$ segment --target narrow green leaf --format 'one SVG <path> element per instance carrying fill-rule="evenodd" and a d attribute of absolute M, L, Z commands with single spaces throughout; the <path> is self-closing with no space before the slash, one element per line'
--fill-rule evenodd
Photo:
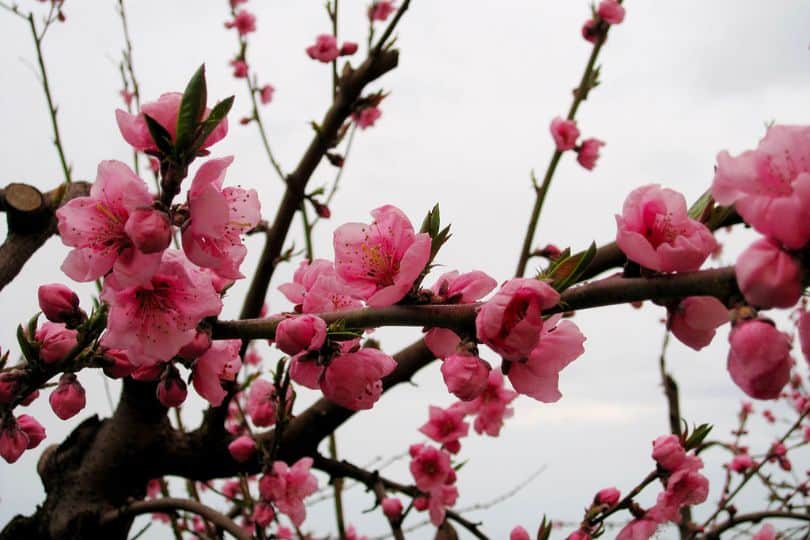
<path fill-rule="evenodd" d="M 172 141 L 170 133 L 158 122 L 148 114 L 144 113 L 144 118 L 148 129 L 159 151 L 165 155 L 174 155 L 174 145 Z"/>
<path fill-rule="evenodd" d="M 193 147 L 194 153 L 196 153 L 208 137 L 224 119 L 231 109 L 234 102 L 234 96 L 230 96 L 216 104 L 204 121 L 201 122 L 200 128 Z"/>
<path fill-rule="evenodd" d="M 177 119 L 175 144 L 179 155 L 186 155 L 192 142 L 195 133 L 204 113 L 207 97 L 207 92 L 204 63 L 198 69 L 191 78 L 188 83 L 182 97 Z"/>
<path fill-rule="evenodd" d="M 687 440 L 684 445 L 685 449 L 688 450 L 695 448 L 700 445 L 712 430 L 713 426 L 709 424 L 702 424 L 695 429 L 691 435 Z"/>
<path fill-rule="evenodd" d="M 38 355 L 31 345 L 26 335 L 22 325 L 18 325 L 17 332 L 17 340 L 20 347 L 22 353 L 28 362 L 34 362 L 38 359 Z"/>

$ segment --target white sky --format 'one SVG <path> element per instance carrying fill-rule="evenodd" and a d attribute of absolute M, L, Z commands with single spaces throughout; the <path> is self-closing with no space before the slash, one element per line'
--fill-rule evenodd
<path fill-rule="evenodd" d="M 500 281 L 512 276 L 533 199 L 528 171 L 544 171 L 553 147 L 547 127 L 552 117 L 564 114 L 591 48 L 578 34 L 589 10 L 587 1 L 513 0 L 414 0 L 399 29 L 400 67 L 373 86 L 391 92 L 377 126 L 357 136 L 332 216 L 316 230 L 315 254 L 331 258 L 331 229 L 346 221 L 367 221 L 368 211 L 384 203 L 398 204 L 417 224 L 434 202 L 440 202 L 444 220 L 453 224 L 454 235 L 438 259 L 449 268 L 485 270 Z M 607 141 L 595 172 L 581 170 L 571 154 L 563 157 L 541 220 L 537 244 L 552 243 L 577 249 L 614 238 L 614 217 L 628 192 L 642 183 L 660 182 L 694 200 L 711 182 L 715 153 L 726 148 L 735 153 L 755 146 L 767 122 L 810 124 L 807 96 L 810 90 L 810 4 L 797 0 L 733 0 L 658 2 L 627 0 L 627 21 L 612 32 L 601 56 L 602 84 L 581 107 L 578 120 L 583 135 Z M 651 469 L 650 441 L 667 430 L 665 407 L 658 384 L 657 357 L 662 336 L 661 309 L 617 307 L 575 317 L 587 338 L 586 353 L 561 375 L 562 402 L 547 406 L 522 397 L 516 401 L 517 412 L 497 440 L 475 437 L 464 441 L 461 458 L 470 460 L 459 476 L 460 507 L 498 496 L 543 464 L 548 470 L 518 495 L 476 516 L 492 538 L 505 538 L 516 523 L 533 530 L 544 513 L 556 519 L 577 520 L 595 491 L 610 484 L 627 491 Z M 266 217 L 271 220 L 283 187 L 269 167 L 254 126 L 240 127 L 235 120 L 249 112 L 243 81 L 233 80 L 227 63 L 237 47 L 234 32 L 224 30 L 228 1 L 192 2 L 145 0 L 127 3 L 136 70 L 145 101 L 181 88 L 200 62 L 207 63 L 210 100 L 236 94 L 229 137 L 213 148 L 215 156 L 236 155 L 226 182 L 258 189 Z M 129 148 L 118 134 L 113 112 L 120 104 L 118 66 L 123 40 L 114 2 L 66 2 L 67 23 L 53 27 L 44 47 L 66 152 L 76 178 L 93 180 L 100 159 L 130 160 Z M 330 100 L 330 69 L 307 58 L 303 49 L 329 28 L 322 0 L 274 1 L 251 0 L 246 6 L 257 14 L 258 33 L 251 35 L 250 60 L 262 80 L 277 87 L 274 102 L 263 110 L 275 152 L 286 170 L 292 170 L 312 135 L 307 122 L 320 119 Z M 33 44 L 24 21 L 0 11 L 2 93 L 0 99 L 1 182 L 24 181 L 49 190 L 62 179 L 43 96 L 35 78 Z M 449 405 L 437 365 L 418 374 L 416 388 L 400 387 L 337 432 L 342 455 L 356 464 L 399 453 L 424 438 L 415 429 L 426 420 L 428 404 Z M 725 372 L 725 334 L 698 355 L 677 343 L 671 345 L 670 364 L 682 388 L 683 414 L 693 423 L 714 422 L 718 434 L 727 434 L 742 395 Z M 34 509 L 44 495 L 33 470 L 41 447 L 59 441 L 89 413 L 109 414 L 99 373 L 80 375 L 89 393 L 88 410 L 66 423 L 55 418 L 44 397 L 30 409 L 47 427 L 50 439 L 13 466 L 0 462 L 0 522 Z M 36 285 L 68 280 L 57 271 L 67 251 L 55 238 L 28 263 L 22 276 L 2 292 L 0 346 L 17 352 L 13 329 L 36 311 Z M 362 514 L 373 499 L 357 490 L 348 503 L 348 519 L 369 535 L 385 533 L 387 525 L 379 513 Z M 345 0 L 341 4 L 341 35 L 364 43 L 366 1 Z M 416 331 L 378 332 L 389 353 L 415 339 Z M 329 503 L 313 506 L 311 522 L 320 534 L 333 529 Z M 229 294 L 222 317 L 235 317 L 246 282 Z M 309 187 L 328 185 L 336 171 L 326 163 L 317 170 Z M 254 238 L 242 270 L 249 275 L 261 246 Z M 410 481 L 405 461 L 386 471 L 397 480 Z M 728 245 L 721 264 L 732 263 L 744 240 Z M 297 263 L 280 267 L 274 285 L 288 281 Z M 288 303 L 273 289 L 270 310 L 287 310 Z M 719 455 L 707 457 L 713 479 L 719 478 Z M 196 421 L 199 405 L 189 405 L 187 424 Z M 764 429 L 759 439 L 765 444 L 776 434 Z M 24 8 L 43 9 L 36 1 L 22 0 Z M 83 305 L 89 305 L 90 287 L 83 287 Z"/>

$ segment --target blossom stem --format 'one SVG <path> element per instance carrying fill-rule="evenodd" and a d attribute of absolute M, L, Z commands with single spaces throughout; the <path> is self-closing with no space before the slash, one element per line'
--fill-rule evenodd
<path fill-rule="evenodd" d="M 66 160 L 57 119 L 57 108 L 54 106 L 48 77 L 41 48 L 41 44 L 48 26 L 51 24 L 53 15 L 50 13 L 41 34 L 37 33 L 36 25 L 34 19 L 33 13 L 29 13 L 27 19 L 33 37 L 36 50 L 38 63 L 40 70 L 42 87 L 46 98 L 54 136 L 53 142 L 57 149 L 65 180 L 66 183 L 71 183 L 71 169 Z"/>
<path fill-rule="evenodd" d="M 140 94 L 139 85 L 134 71 L 133 58 L 132 54 L 133 48 L 128 26 L 128 22 L 124 6 L 124 0 L 118 0 L 118 8 L 119 14 L 122 24 L 125 46 L 123 53 L 123 61 L 121 67 L 121 73 L 124 80 L 125 91 L 127 87 L 127 80 L 132 86 L 132 96 L 135 104 L 134 111 L 140 111 Z M 136 175 L 139 175 L 139 158 L 138 151 L 133 148 L 133 164 Z M 128 112 L 132 113 L 133 109 L 129 101 L 126 104 Z"/>
<path fill-rule="evenodd" d="M 184 510 L 199 515 L 209 522 L 227 531 L 239 540 L 250 540 L 252 536 L 247 533 L 232 520 L 219 512 L 197 501 L 172 497 L 153 500 L 137 501 L 102 516 L 101 524 L 109 524 L 121 518 L 156 512 L 170 512 L 178 510 Z"/>
<path fill-rule="evenodd" d="M 539 187 L 535 186 L 536 197 L 524 239 L 515 275 L 519 277 L 524 276 L 531 251 L 531 247 L 537 227 L 540 215 L 550 184 L 562 155 L 561 151 L 555 149 L 543 178 L 542 183 Z M 599 53 L 607 37 L 608 27 L 595 42 L 578 87 L 574 92 L 574 97 L 567 115 L 568 120 L 574 119 L 580 105 L 587 97 L 593 86 L 595 70 L 595 63 Z"/>

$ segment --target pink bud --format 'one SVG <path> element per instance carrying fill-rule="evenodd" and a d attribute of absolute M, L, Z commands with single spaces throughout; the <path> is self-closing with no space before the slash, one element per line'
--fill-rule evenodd
<path fill-rule="evenodd" d="M 599 5 L 597 12 L 600 18 L 610 25 L 619 24 L 624 20 L 625 14 L 625 8 L 615 0 L 602 0 Z"/>
<path fill-rule="evenodd" d="M 347 41 L 342 44 L 340 51 L 341 56 L 351 55 L 355 53 L 358 49 L 358 44 L 355 42 Z"/>
<path fill-rule="evenodd" d="M 733 381 L 748 395 L 757 399 L 773 399 L 778 397 L 783 387 L 788 383 L 793 360 L 790 356 L 791 343 L 786 335 L 767 322 L 759 320 L 741 322 L 733 328 L 729 337 L 730 347 L 727 364 L 727 368 Z"/>
<path fill-rule="evenodd" d="M 66 420 L 74 416 L 85 407 L 86 403 L 85 391 L 73 373 L 65 373 L 61 377 L 58 385 L 51 394 L 49 400 L 54 413 L 62 420 Z"/>
<path fill-rule="evenodd" d="M 35 399 L 39 397 L 40 393 L 39 390 L 34 390 L 34 391 L 28 394 L 20 403 L 20 405 L 25 406 L 27 406 L 31 404 Z"/>
<path fill-rule="evenodd" d="M 653 459 L 659 463 L 661 467 L 669 471 L 676 471 L 686 460 L 686 454 L 679 438 L 675 435 L 664 435 L 659 437 L 654 441 L 652 455 Z"/>
<path fill-rule="evenodd" d="M 382 502 L 382 507 L 384 515 L 391 521 L 395 521 L 399 519 L 402 513 L 403 509 L 403 505 L 399 498 L 393 497 L 385 497 Z"/>
<path fill-rule="evenodd" d="M 327 331 L 326 323 L 321 319 L 312 315 L 303 315 L 294 318 L 284 319 L 278 324 L 275 335 L 276 344 L 280 350 L 290 355 L 295 355 L 301 352 L 320 349 L 325 342 Z"/>
<path fill-rule="evenodd" d="M 232 441 L 228 446 L 228 450 L 235 461 L 243 463 L 249 460 L 256 450 L 256 445 L 254 440 L 250 436 L 244 435 Z"/>
<path fill-rule="evenodd" d="M 580 134 L 579 130 L 573 120 L 562 119 L 560 116 L 551 121 L 550 130 L 556 146 L 557 150 L 561 152 L 572 149 L 576 146 L 576 141 Z"/>
<path fill-rule="evenodd" d="M 393 1 L 389 0 L 377 0 L 368 8 L 368 16 L 371 21 L 385 21 L 395 9 Z"/>
<path fill-rule="evenodd" d="M 479 396 L 487 388 L 490 369 L 489 363 L 475 356 L 463 354 L 452 354 L 442 363 L 441 370 L 442 375 L 449 391 L 463 401 L 469 401 Z"/>
<path fill-rule="evenodd" d="M 749 246 L 738 258 L 735 267 L 736 278 L 740 288 L 748 302 L 758 307 L 765 308 L 777 307 L 788 308 L 796 304 L 801 296 L 802 289 L 801 280 L 801 267 L 798 261 L 791 255 L 781 250 L 778 244 L 770 238 L 762 238 Z"/>
<path fill-rule="evenodd" d="M 600 36 L 599 26 L 596 20 L 592 19 L 588 19 L 583 25 L 581 31 L 582 37 L 587 41 L 595 44 Z"/>
<path fill-rule="evenodd" d="M 263 86 L 260 90 L 260 100 L 262 104 L 267 104 L 271 103 L 275 89 L 272 85 L 268 84 Z"/>
<path fill-rule="evenodd" d="M 144 253 L 160 253 L 169 246 L 171 239 L 171 227 L 168 215 L 164 212 L 148 207 L 141 207 L 131 212 L 124 227 L 125 232 L 137 249 Z"/>
<path fill-rule="evenodd" d="M 324 34 L 317 36 L 315 44 L 305 49 L 309 57 L 324 63 L 328 63 L 334 60 L 339 56 L 340 52 L 337 46 L 337 42 L 334 36 L 330 34 Z"/>
<path fill-rule="evenodd" d="M 577 162 L 583 167 L 588 170 L 593 170 L 600 155 L 599 152 L 601 146 L 604 146 L 604 142 L 595 138 L 590 138 L 584 140 L 578 148 L 577 151 Z"/>
<path fill-rule="evenodd" d="M 28 439 L 27 449 L 32 449 L 38 446 L 41 441 L 45 439 L 46 435 L 46 432 L 44 428 L 36 419 L 29 415 L 23 414 L 16 419 L 19 427 L 26 435 Z"/>
<path fill-rule="evenodd" d="M 157 387 L 157 397 L 161 404 L 168 408 L 180 406 L 185 400 L 187 396 L 187 386 L 180 376 L 176 368 L 172 366 L 166 370 Z"/>
<path fill-rule="evenodd" d="M 413 500 L 413 507 L 418 511 L 423 511 L 428 508 L 429 502 L 427 498 L 423 497 L 419 497 Z"/>
<path fill-rule="evenodd" d="M 524 527 L 520 526 L 515 526 L 510 533 L 509 540 L 530 540 L 530 536 L 528 532 Z"/>
<path fill-rule="evenodd" d="M 708 296 L 699 297 L 689 297 L 682 300 L 677 307 L 670 311 L 668 323 L 671 331 L 681 342 L 698 351 L 712 342 L 716 328 L 729 321 L 728 308 L 716 298 Z"/>
<path fill-rule="evenodd" d="M 601 490 L 597 493 L 594 500 L 596 504 L 603 504 L 612 507 L 616 505 L 620 499 L 621 493 L 617 488 L 613 487 L 609 487 Z"/>
<path fill-rule="evenodd" d="M 239 59 L 231 60 L 230 64 L 233 68 L 233 76 L 236 78 L 247 78 L 249 70 L 247 63 L 243 60 Z"/>
<path fill-rule="evenodd" d="M 755 465 L 752 459 L 749 455 L 745 454 L 739 454 L 733 458 L 729 466 L 731 470 L 738 473 L 742 473 L 750 469 Z"/>
<path fill-rule="evenodd" d="M 124 351 L 116 349 L 106 349 L 104 352 L 104 358 L 112 363 L 103 368 L 105 375 L 111 378 L 121 378 L 129 376 L 132 374 L 135 368 L 131 363 L 128 356 Z"/>
<path fill-rule="evenodd" d="M 52 322 L 66 322 L 74 320 L 81 312 L 79 309 L 79 299 L 75 292 L 66 286 L 61 284 L 54 283 L 54 284 L 43 285 L 38 288 L 38 298 L 40 309 L 48 320 Z"/>
<path fill-rule="evenodd" d="M 63 323 L 58 323 L 46 322 L 35 332 L 35 339 L 40 343 L 40 350 L 39 355 L 42 361 L 46 363 L 53 363 L 63 360 L 77 345 L 77 331 L 73 330 L 67 329 Z"/>
<path fill-rule="evenodd" d="M 0 372 L 0 404 L 6 404 L 11 402 L 14 397 L 18 384 L 17 379 L 11 373 L 5 372 Z"/>
<path fill-rule="evenodd" d="M 254 522 L 260 527 L 264 528 L 268 527 L 275 517 L 275 513 L 271 505 L 263 502 L 259 502 L 254 506 L 253 518 Z"/>
<path fill-rule="evenodd" d="M 9 463 L 13 463 L 18 460 L 27 447 L 29 442 L 26 434 L 13 419 L 5 423 L 0 430 L 0 456 Z"/>

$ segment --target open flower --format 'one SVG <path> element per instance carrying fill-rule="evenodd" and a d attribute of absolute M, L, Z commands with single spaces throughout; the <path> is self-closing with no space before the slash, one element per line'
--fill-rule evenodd
<path fill-rule="evenodd" d="M 680 272 L 697 270 L 711 253 L 717 248 L 717 243 L 709 230 L 701 223 L 688 217 L 685 198 L 678 192 L 652 184 L 635 189 L 630 193 L 624 203 L 622 216 L 616 216 L 618 230 L 616 240 L 619 247 L 629 259 L 646 268 L 660 272 Z"/>
<path fill-rule="evenodd" d="M 411 223 L 401 210 L 391 205 L 386 205 L 371 211 L 374 221 L 369 225 L 358 223 L 348 223 L 341 226 L 334 232 L 335 266 L 336 272 L 349 286 L 358 290 L 370 306 L 380 307 L 394 304 L 404 298 L 425 267 L 430 257 L 431 239 L 427 233 L 415 234 Z"/>
<path fill-rule="evenodd" d="M 234 187 L 222 188 L 226 170 L 233 160 L 233 157 L 208 160 L 198 170 L 193 180 L 188 194 L 189 220 L 184 226 L 182 236 L 183 248 L 190 260 L 200 266 L 213 269 L 219 276 L 230 279 L 238 279 L 244 277 L 239 271 L 239 267 L 247 251 L 241 240 L 241 234 L 256 226 L 260 219 L 260 207 L 256 191 Z"/>

